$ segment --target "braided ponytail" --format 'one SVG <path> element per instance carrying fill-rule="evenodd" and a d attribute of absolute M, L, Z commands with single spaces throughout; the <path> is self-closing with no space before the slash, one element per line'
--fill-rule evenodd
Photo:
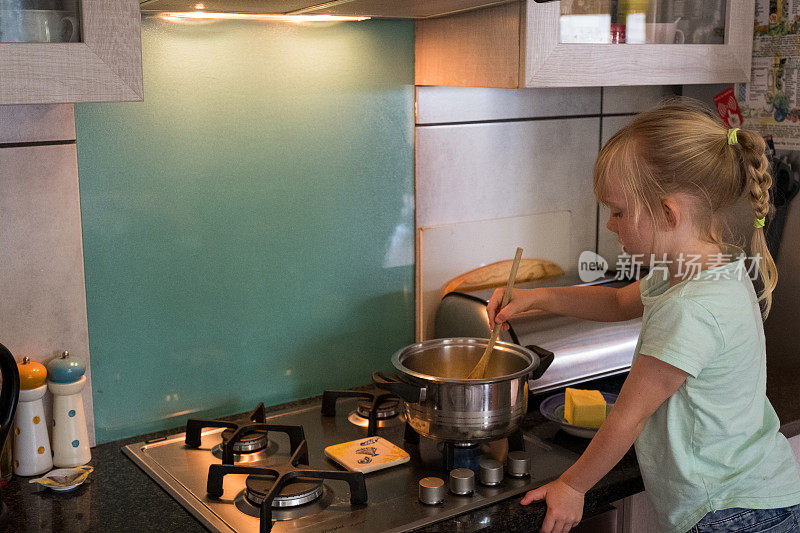
<path fill-rule="evenodd" d="M 769 193 L 772 182 L 763 138 L 756 131 L 739 129 L 730 130 L 720 121 L 715 112 L 696 100 L 684 97 L 674 97 L 664 101 L 654 109 L 638 114 L 632 122 L 614 134 L 600 152 L 594 168 L 594 190 L 599 199 L 605 198 L 610 184 L 620 187 L 626 198 L 632 199 L 635 215 L 643 207 L 657 225 L 664 225 L 662 203 L 665 196 L 679 192 L 690 196 L 694 202 L 691 218 L 701 240 L 722 246 L 725 239 L 735 236 L 727 222 L 734 220 L 730 216 L 738 213 L 737 205 L 746 195 L 755 216 L 748 214 L 748 227 L 757 220 L 751 239 L 750 256 L 758 258 L 756 264 L 763 287 L 759 292 L 758 299 L 762 309 L 762 318 L 766 318 L 771 308 L 773 291 L 777 283 L 777 270 L 767 245 L 762 221 L 773 213 Z"/>
<path fill-rule="evenodd" d="M 749 130 L 739 130 L 738 136 L 744 183 L 757 223 L 752 235 L 750 250 L 751 256 L 757 259 L 758 272 L 763 286 L 758 298 L 759 302 L 764 301 L 762 316 L 765 320 L 771 308 L 772 300 L 772 293 L 777 284 L 778 272 L 774 261 L 767 246 L 763 221 L 773 213 L 774 209 L 770 202 L 769 190 L 772 184 L 772 178 L 769 172 L 769 163 L 765 153 L 765 143 L 762 137 L 756 132 Z"/>

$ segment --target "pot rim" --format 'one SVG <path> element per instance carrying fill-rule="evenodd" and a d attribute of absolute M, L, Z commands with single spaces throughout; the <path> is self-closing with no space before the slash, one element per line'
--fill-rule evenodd
<path fill-rule="evenodd" d="M 407 346 L 395 352 L 391 359 L 393 365 L 401 374 L 436 383 L 449 383 L 473 385 L 497 383 L 524 377 L 532 373 L 539 366 L 540 358 L 536 353 L 523 346 L 508 342 L 497 340 L 494 347 L 503 347 L 529 357 L 530 363 L 526 368 L 515 373 L 497 377 L 478 379 L 456 378 L 447 378 L 420 373 L 405 367 L 400 361 L 400 356 L 405 353 L 435 346 L 462 345 L 474 345 L 486 347 L 490 339 L 467 337 L 454 337 L 427 340 Z"/>

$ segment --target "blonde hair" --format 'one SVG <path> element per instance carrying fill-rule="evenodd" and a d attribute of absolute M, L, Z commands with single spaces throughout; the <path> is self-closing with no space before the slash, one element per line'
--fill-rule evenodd
<path fill-rule="evenodd" d="M 633 122 L 613 135 L 601 150 L 594 167 L 594 192 L 601 202 L 608 197 L 607 192 L 612 177 L 632 205 L 635 221 L 644 207 L 656 225 L 663 227 L 666 221 L 660 204 L 666 196 L 677 193 L 687 194 L 695 205 L 690 216 L 701 240 L 723 246 L 727 217 L 738 200 L 747 192 L 756 220 L 772 214 L 769 192 L 772 182 L 763 138 L 755 131 L 742 129 L 737 132 L 738 143 L 729 145 L 727 137 L 728 129 L 713 113 L 696 100 L 684 97 L 672 97 L 655 108 L 637 115 Z M 771 308 L 773 291 L 777 283 L 777 269 L 766 243 L 764 228 L 754 228 L 750 245 L 750 254 L 759 257 L 758 270 L 763 286 L 757 299 L 763 303 L 762 317 L 766 318 Z"/>

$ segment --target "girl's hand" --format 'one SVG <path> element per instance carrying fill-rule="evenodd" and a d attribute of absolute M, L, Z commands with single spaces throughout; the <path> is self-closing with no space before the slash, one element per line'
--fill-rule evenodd
<path fill-rule="evenodd" d="M 512 295 L 511 300 L 503 310 L 499 309 L 506 288 L 498 288 L 493 293 L 487 305 L 487 313 L 491 330 L 497 324 L 502 324 L 502 330 L 508 330 L 510 326 L 506 321 L 512 316 L 528 309 L 532 306 L 534 293 L 535 289 L 514 289 Z"/>
<path fill-rule="evenodd" d="M 527 493 L 521 501 L 521 505 L 527 505 L 536 500 L 546 499 L 547 511 L 540 533 L 565 533 L 580 522 L 584 504 L 584 494 L 574 489 L 559 478 L 552 482 Z"/>

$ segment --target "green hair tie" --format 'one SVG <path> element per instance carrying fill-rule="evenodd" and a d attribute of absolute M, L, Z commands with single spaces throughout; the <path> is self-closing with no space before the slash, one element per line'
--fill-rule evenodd
<path fill-rule="evenodd" d="M 737 131 L 741 130 L 739 129 L 741 128 L 732 128 L 727 131 L 727 141 L 729 145 L 733 145 L 738 143 Z"/>
<path fill-rule="evenodd" d="M 756 218 L 754 222 L 754 228 L 763 228 L 765 224 L 765 218 Z"/>

